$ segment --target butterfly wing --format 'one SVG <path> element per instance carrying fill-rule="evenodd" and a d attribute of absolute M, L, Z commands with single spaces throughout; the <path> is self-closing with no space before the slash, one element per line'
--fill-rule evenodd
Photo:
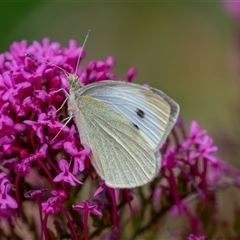
<path fill-rule="evenodd" d="M 157 94 L 160 98 L 163 98 L 166 103 L 169 104 L 170 108 L 170 113 L 168 121 L 166 125 L 166 128 L 162 137 L 158 145 L 160 147 L 163 145 L 176 122 L 180 111 L 180 107 L 179 106 L 176 102 L 163 92 L 159 90 L 154 88 L 150 88 L 150 90 Z"/>
<path fill-rule="evenodd" d="M 131 188 L 143 185 L 151 181 L 157 174 L 160 168 L 160 157 L 159 153 L 154 151 L 150 145 L 136 127 L 135 127 L 123 116 L 105 103 L 87 95 L 83 95 L 78 98 L 77 103 L 78 107 L 76 111 L 74 111 L 74 118 L 80 134 L 81 141 L 84 147 L 91 147 L 92 152 L 90 158 L 93 165 L 97 172 L 105 181 L 108 186 L 115 188 Z"/>
<path fill-rule="evenodd" d="M 87 85 L 80 89 L 77 94 L 82 96 L 86 95 L 91 96 L 107 105 L 123 116 L 138 129 L 156 153 L 165 141 L 176 121 L 179 113 L 179 108 L 178 104 L 165 94 L 157 89 L 149 88 L 136 84 L 117 81 L 107 80 Z"/>

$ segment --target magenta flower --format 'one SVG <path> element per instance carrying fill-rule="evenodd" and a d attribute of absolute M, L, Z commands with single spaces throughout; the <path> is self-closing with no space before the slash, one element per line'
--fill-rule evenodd
<path fill-rule="evenodd" d="M 68 195 L 67 195 L 66 191 L 62 190 L 53 190 L 51 193 L 53 196 L 58 197 L 62 200 L 67 199 Z"/>
<path fill-rule="evenodd" d="M 162 162 L 163 166 L 167 168 L 172 168 L 176 167 L 177 163 L 177 159 L 178 160 L 176 157 L 177 153 L 175 148 L 176 147 L 172 146 L 168 148 L 167 151 L 164 156 Z"/>
<path fill-rule="evenodd" d="M 47 190 L 48 189 L 43 189 L 39 190 L 32 190 L 25 193 L 24 196 L 29 199 L 33 199 L 40 198 L 46 194 Z"/>
<path fill-rule="evenodd" d="M 37 149 L 35 153 L 28 156 L 27 158 L 23 159 L 22 158 L 22 163 L 29 163 L 33 161 L 36 161 L 37 160 L 46 158 L 46 154 L 48 146 L 47 144 L 43 144 L 38 151 Z"/>
<path fill-rule="evenodd" d="M 84 211 L 84 238 L 87 239 L 88 239 L 88 222 L 89 214 L 91 213 L 95 215 L 102 216 L 102 214 L 98 209 L 97 211 L 98 206 L 96 205 L 89 205 L 88 201 L 84 201 L 81 205 L 73 205 L 72 208 L 77 211 Z"/>
<path fill-rule="evenodd" d="M 30 166 L 29 162 L 22 162 L 15 165 L 15 167 L 16 171 L 18 172 L 27 174 L 30 173 Z"/>
<path fill-rule="evenodd" d="M 57 175 L 53 180 L 54 182 L 58 182 L 62 181 L 67 182 L 73 186 L 77 186 L 76 185 L 75 181 L 76 182 L 80 184 L 84 184 L 80 181 L 69 171 L 70 165 L 65 159 L 63 159 L 59 161 L 59 166 L 62 171 L 62 172 Z"/>
<path fill-rule="evenodd" d="M 131 68 L 128 70 L 126 75 L 128 82 L 131 82 L 134 77 L 136 76 L 137 72 L 136 68 L 132 67 L 134 68 Z"/>
<path fill-rule="evenodd" d="M 202 137 L 206 135 L 207 133 L 207 131 L 205 130 L 201 130 L 199 125 L 196 121 L 192 121 L 190 125 L 190 129 L 189 136 L 184 142 L 182 145 L 183 148 L 185 149 L 189 149 L 189 147 L 195 144 L 197 144 L 201 142 Z"/>
<path fill-rule="evenodd" d="M 63 124 L 59 122 L 54 119 L 49 119 L 51 120 L 42 120 L 41 123 L 47 126 L 52 130 L 56 130 L 53 132 L 58 132 L 63 126 L 65 124 Z M 63 131 L 67 130 L 68 131 L 67 127 L 66 129 L 63 129 Z"/>
<path fill-rule="evenodd" d="M 84 201 L 83 204 L 79 205 L 73 205 L 73 209 L 77 211 L 81 210 L 86 212 L 85 213 L 87 216 L 89 213 L 93 213 L 91 214 L 102 216 L 102 213 L 96 209 L 98 208 L 97 205 L 89 205 L 88 201 Z"/>
<path fill-rule="evenodd" d="M 212 146 L 213 140 L 209 137 L 207 136 L 206 135 L 200 143 L 198 149 L 194 152 L 190 153 L 189 160 L 195 159 L 199 157 L 202 157 L 206 159 L 215 163 L 217 162 L 217 158 L 212 155 L 213 153 L 217 152 L 218 148 L 216 146 Z"/>
<path fill-rule="evenodd" d="M 4 144 L 8 144 L 13 142 L 15 140 L 15 136 L 11 135 L 4 135 L 6 136 L 2 136 L 0 139 L 0 146 L 4 146 Z"/>
<path fill-rule="evenodd" d="M 47 202 L 41 203 L 42 211 L 48 214 L 57 214 L 61 209 L 61 204 L 62 200 L 66 199 L 67 197 L 65 191 L 61 190 L 59 191 L 53 191 L 50 193 L 54 196 L 49 198 L 48 198 Z"/>
<path fill-rule="evenodd" d="M 32 127 L 32 128 L 36 133 L 36 134 L 40 140 L 41 143 L 44 143 L 45 139 L 44 140 L 43 127 L 44 125 L 42 121 L 44 119 L 46 119 L 46 115 L 47 114 L 43 113 L 39 115 L 37 123 L 36 121 L 26 120 L 23 122 L 26 124 Z"/>
<path fill-rule="evenodd" d="M 28 82 L 17 83 L 15 82 L 13 77 L 10 75 L 6 73 L 3 73 L 1 77 L 1 88 L 5 90 L 2 91 L 2 95 L 1 97 L 3 101 L 10 100 L 10 102 L 12 97 L 14 99 L 16 96 L 17 95 L 21 94 L 24 89 L 32 87 L 30 86 L 32 85 Z"/>
<path fill-rule="evenodd" d="M 11 191 L 11 186 L 9 180 L 8 180 L 5 178 L 1 180 L 0 187 L 0 209 L 6 209 L 8 208 L 15 209 L 19 206 L 18 205 L 14 198 L 9 195 L 10 189 Z"/>
<path fill-rule="evenodd" d="M 80 151 L 78 151 L 75 145 L 70 142 L 65 142 L 64 144 L 64 148 L 70 155 L 74 157 L 73 170 L 74 171 L 72 171 L 74 175 L 78 173 L 79 170 L 80 172 L 84 170 L 84 161 L 86 157 L 90 154 L 91 150 L 90 148 L 86 148 Z"/>
<path fill-rule="evenodd" d="M 47 200 L 48 201 L 41 204 L 42 208 L 42 211 L 48 214 L 56 214 L 60 212 L 60 206 L 59 208 L 60 199 L 57 197 L 51 197 Z"/>
<path fill-rule="evenodd" d="M 15 124 L 14 123 L 13 120 L 9 117 L 5 115 L 4 116 L 4 111 L 6 110 L 9 105 L 9 103 L 6 103 L 2 105 L 0 112 L 0 129 L 3 129 L 3 125 L 5 125 L 11 127 Z"/>
<path fill-rule="evenodd" d="M 7 174 L 3 172 L 0 172 L 0 181 L 8 176 L 7 175 Z"/>

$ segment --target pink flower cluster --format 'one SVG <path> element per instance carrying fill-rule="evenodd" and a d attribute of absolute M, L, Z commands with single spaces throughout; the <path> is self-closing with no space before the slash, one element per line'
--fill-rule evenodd
<path fill-rule="evenodd" d="M 81 49 L 74 40 L 70 40 L 68 48 L 62 48 L 59 43 L 50 43 L 49 39 L 43 39 L 42 43 L 35 41 L 29 47 L 26 41 L 13 43 L 10 47 L 10 51 L 0 54 L 0 133 L 1 178 L 0 182 L 1 188 L 0 217 L 12 217 L 15 211 L 22 216 L 21 204 L 24 199 L 40 199 L 47 193 L 46 189 L 35 189 L 41 180 L 37 177 L 47 178 L 49 182 L 49 189 L 55 189 L 45 203 L 39 202 L 39 210 L 52 215 L 64 210 L 60 203 L 68 197 L 66 193 L 70 191 L 68 186 L 63 183 L 68 183 L 72 186 L 84 184 L 79 179 L 79 172 L 85 171 L 85 161 L 91 150 L 85 149 L 81 146 L 79 137 L 73 122 L 63 128 L 62 120 L 67 117 L 66 108 L 57 114 L 57 110 L 61 105 L 65 98 L 63 91 L 56 91 L 63 88 L 68 92 L 68 84 L 64 72 L 59 69 L 61 68 L 70 73 L 74 73 Z M 111 70 L 114 64 L 114 58 L 110 56 L 104 61 L 90 61 L 85 68 L 79 67 L 77 73 L 83 84 L 109 79 L 116 79 L 115 75 Z M 97 209 L 97 205 L 90 206 L 83 201 L 83 205 L 75 205 L 73 209 L 89 211 L 101 216 L 101 214 Z M 33 189 L 29 191 L 24 184 L 25 180 L 36 168 L 40 173 L 30 185 Z M 135 68 L 130 68 L 125 78 L 129 81 L 137 74 Z M 76 231 L 70 223 L 72 234 L 76 237 Z M 62 128 L 59 135 L 52 143 L 51 141 Z M 81 60 L 85 58 L 85 53 L 83 49 Z M 21 191 L 26 191 L 23 198 Z M 27 53 L 34 58 L 26 57 Z M 5 209 L 10 210 L 7 215 Z M 42 226 L 43 231 L 47 227 Z M 97 192 L 103 191 L 98 188 Z"/>
<path fill-rule="evenodd" d="M 57 112 L 65 100 L 64 91 L 57 91 L 62 88 L 68 91 L 68 85 L 65 74 L 59 68 L 74 74 L 80 49 L 72 39 L 67 48 L 61 47 L 59 43 L 51 43 L 47 38 L 40 43 L 35 40 L 29 47 L 26 41 L 11 44 L 9 52 L 0 54 L 0 167 L 0 219 L 6 218 L 13 230 L 15 228 L 11 218 L 16 214 L 24 221 L 25 212 L 23 206 L 24 201 L 33 201 L 38 205 L 41 237 L 49 240 L 48 215 L 54 215 L 56 221 L 63 219 L 60 213 L 64 216 L 65 223 L 61 230 L 69 234 L 71 239 L 79 239 L 81 235 L 86 239 L 102 234 L 107 227 L 109 231 L 105 237 L 117 239 L 121 234 L 122 224 L 120 214 L 124 206 L 128 206 L 134 216 L 132 199 L 137 197 L 135 190 L 119 190 L 108 188 L 97 176 L 88 158 L 91 148 L 83 149 L 75 126 L 72 120 L 65 128 L 62 121 L 68 116 L 66 106 Z M 206 130 L 201 130 L 196 120 L 191 123 L 189 135 L 185 130 L 181 118 L 161 150 L 163 157 L 163 166 L 158 178 L 149 184 L 151 194 L 146 196 L 142 193 L 137 198 L 143 198 L 142 203 L 153 204 L 156 215 L 152 221 L 163 212 L 185 212 L 185 198 L 195 192 L 203 199 L 208 198 L 209 188 L 215 189 L 221 187 L 222 182 L 221 173 L 223 172 L 232 179 L 231 184 L 238 185 L 238 181 L 233 177 L 239 173 L 225 164 L 214 155 L 218 148 L 213 145 L 213 140 L 208 136 Z M 104 61 L 91 61 L 85 67 L 79 66 L 77 73 L 82 83 L 87 84 L 91 82 L 117 78 L 111 70 L 114 64 L 114 57 L 109 57 Z M 151 225 L 151 218 L 146 225 L 140 224 L 130 239 L 134 239 Z M 90 196 L 85 196 L 79 205 L 79 194 L 86 183 L 90 184 Z M 126 80 L 131 81 L 136 74 L 136 69 L 130 68 L 126 75 Z M 94 220 L 94 229 L 88 225 L 90 215 Z M 194 234 L 201 234 L 194 224 L 191 229 Z M 161 199 L 170 199 L 166 207 Z M 26 52 L 35 58 L 25 57 Z M 85 56 L 84 50 L 81 61 Z M 195 239 L 193 235 L 188 239 Z M 143 212 L 147 207 L 142 207 Z M 47 65 L 46 61 L 52 63 Z"/>

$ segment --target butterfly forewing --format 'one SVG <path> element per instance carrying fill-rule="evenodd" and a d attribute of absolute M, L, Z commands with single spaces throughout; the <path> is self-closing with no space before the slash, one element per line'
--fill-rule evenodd
<path fill-rule="evenodd" d="M 150 88 L 151 90 L 152 91 L 165 100 L 170 106 L 170 114 L 168 122 L 165 129 L 164 134 L 161 139 L 159 144 L 160 148 L 162 145 L 166 140 L 166 139 L 171 131 L 177 120 L 179 114 L 180 108 L 178 104 L 176 102 L 163 92 L 159 90 L 154 88 Z"/>
<path fill-rule="evenodd" d="M 91 161 L 97 172 L 105 181 L 108 186 L 115 188 L 130 188 L 143 185 L 151 181 L 155 177 L 159 170 L 160 166 L 160 155 L 154 151 L 148 142 L 134 125 L 129 122 L 127 118 L 108 105 L 90 96 L 84 95 L 78 97 L 77 102 L 79 111 L 74 113 L 75 119 L 79 132 L 82 144 L 86 147 L 90 147 L 92 151 L 91 157 Z"/>
<path fill-rule="evenodd" d="M 158 151 L 161 146 L 164 142 L 175 122 L 178 114 L 179 108 L 177 104 L 166 95 L 157 89 L 149 88 L 136 84 L 117 81 L 106 80 L 88 85 L 82 88 L 77 92 L 78 96 L 88 95 L 104 103 L 120 114 L 121 116 L 126 118 L 145 138 L 155 152 Z"/>

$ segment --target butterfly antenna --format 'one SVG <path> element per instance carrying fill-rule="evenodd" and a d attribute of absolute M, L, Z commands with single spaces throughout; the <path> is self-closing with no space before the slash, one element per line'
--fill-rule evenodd
<path fill-rule="evenodd" d="M 89 29 L 82 45 L 78 58 L 76 67 L 74 75 L 76 76 L 77 75 L 77 71 L 81 58 L 85 45 L 89 36 L 91 31 Z"/>
<path fill-rule="evenodd" d="M 45 59 L 39 57 L 37 58 L 27 53 L 26 52 L 25 57 L 27 57 L 34 60 L 39 60 L 47 64 L 55 67 L 63 71 L 67 76 L 71 74 L 67 72 L 67 71 L 60 67 L 50 62 L 45 60 Z"/>

